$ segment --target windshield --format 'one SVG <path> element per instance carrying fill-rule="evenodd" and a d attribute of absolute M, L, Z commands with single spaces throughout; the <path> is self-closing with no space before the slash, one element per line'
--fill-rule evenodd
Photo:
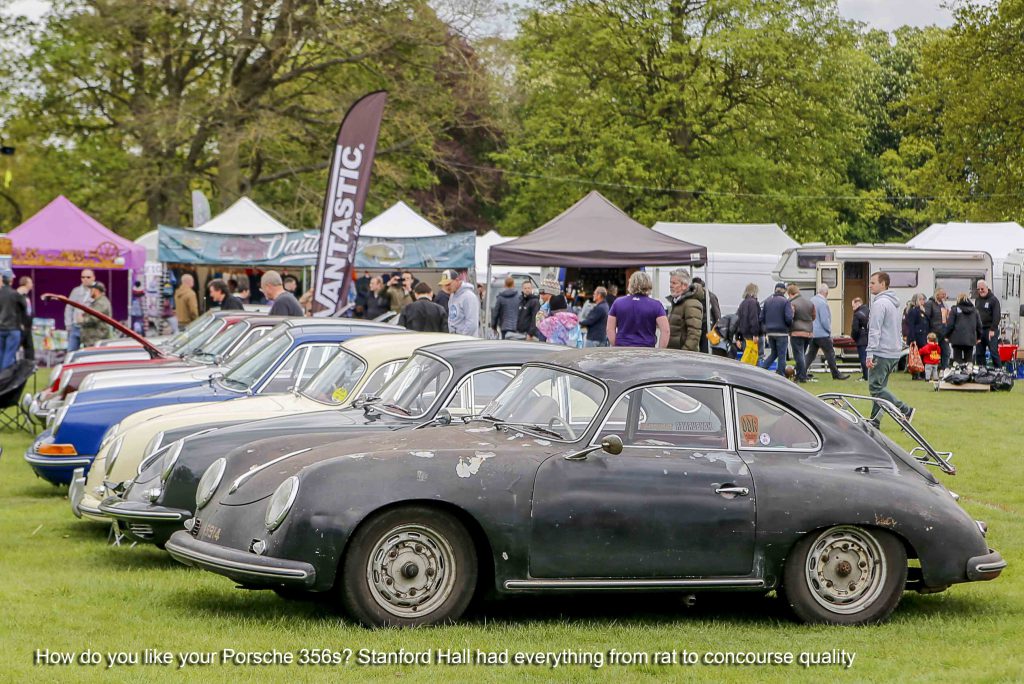
<path fill-rule="evenodd" d="M 414 354 L 382 389 L 380 395 L 381 399 L 378 405 L 381 410 L 398 416 L 418 418 L 425 414 L 451 378 L 451 371 L 447 365 L 432 357 L 422 354 Z"/>
<path fill-rule="evenodd" d="M 219 334 L 206 340 L 203 344 L 196 347 L 192 353 L 202 361 L 212 363 L 227 350 L 251 328 L 244 322 L 238 322 Z"/>
<path fill-rule="evenodd" d="M 244 352 L 235 356 L 221 381 L 225 387 L 238 390 L 245 390 L 250 388 L 282 355 L 291 345 L 293 341 L 288 332 L 288 328 L 282 326 L 258 341 Z"/>
<path fill-rule="evenodd" d="M 500 422 L 526 427 L 534 426 L 544 428 L 543 434 L 553 436 L 557 434 L 559 439 L 575 441 L 586 432 L 603 403 L 605 392 L 600 384 L 585 377 L 543 367 L 526 367 L 484 410 L 484 415 Z"/>
<path fill-rule="evenodd" d="M 215 319 L 212 312 L 208 312 L 194 321 L 175 335 L 164 344 L 164 347 L 169 353 L 180 354 L 180 348 L 202 331 L 213 324 Z"/>
<path fill-rule="evenodd" d="M 177 350 L 176 354 L 183 356 L 187 356 L 203 350 L 205 346 L 225 329 L 225 322 L 215 319 L 214 323 L 206 327 L 191 338 Z"/>
<path fill-rule="evenodd" d="M 321 403 L 336 405 L 346 402 L 354 389 L 366 372 L 366 364 L 358 357 L 352 353 L 342 348 L 327 365 L 320 369 L 301 390 L 302 394 Z"/>

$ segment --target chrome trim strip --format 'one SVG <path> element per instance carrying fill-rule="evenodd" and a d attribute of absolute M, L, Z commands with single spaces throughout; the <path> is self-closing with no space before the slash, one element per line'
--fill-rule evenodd
<path fill-rule="evenodd" d="M 178 560 L 183 559 L 194 561 L 206 566 L 245 573 L 260 578 L 293 578 L 305 580 L 312 577 L 311 573 L 300 569 L 278 568 L 271 568 L 261 565 L 244 563 L 224 559 L 197 551 L 180 547 L 172 542 L 168 542 L 166 546 L 168 552 Z"/>
<path fill-rule="evenodd" d="M 93 461 L 93 457 L 81 457 L 77 458 L 57 456 L 50 457 L 46 456 L 38 456 L 27 453 L 23 457 L 29 464 L 59 467 L 72 466 L 87 466 L 91 465 Z"/>
<path fill-rule="evenodd" d="M 554 579 L 506 580 L 503 586 L 507 589 L 617 589 L 640 588 L 646 589 L 657 588 L 746 587 L 752 588 L 765 586 L 763 579 L 736 578 L 731 579 L 660 580 L 654 579 L 592 579 L 586 580 Z"/>
<path fill-rule="evenodd" d="M 268 468 L 286 459 L 312 450 L 312 446 L 286 454 L 253 468 L 236 478 L 232 483 L 228 491 L 229 494 L 234 493 L 246 481 L 260 472 L 264 469 Z"/>
<path fill-rule="evenodd" d="M 1008 565 L 1007 561 L 1002 560 L 989 563 L 977 564 L 974 569 L 979 573 L 987 573 L 992 571 L 1005 569 Z"/>
<path fill-rule="evenodd" d="M 127 520 L 141 520 L 146 521 L 155 520 L 182 521 L 192 513 L 185 511 L 175 512 L 171 512 L 147 511 L 143 510 L 133 511 L 126 511 L 119 508 L 115 505 L 109 506 L 101 503 L 99 509 L 101 513 L 113 518 Z"/>

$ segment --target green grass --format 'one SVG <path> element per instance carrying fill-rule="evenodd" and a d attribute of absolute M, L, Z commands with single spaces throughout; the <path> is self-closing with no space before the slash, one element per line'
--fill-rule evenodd
<path fill-rule="evenodd" d="M 777 599 L 727 595 L 702 595 L 690 610 L 675 596 L 516 599 L 488 605 L 460 625 L 412 631 L 371 631 L 349 624 L 318 604 L 287 602 L 269 593 L 236 590 L 226 578 L 181 567 L 157 549 L 108 547 L 106 529 L 72 518 L 65 492 L 35 478 L 21 457 L 29 437 L 0 432 L 4 455 L 0 462 L 0 593 L 3 619 L 0 681 L 150 681 L 253 681 L 351 679 L 490 681 L 514 677 L 528 681 L 591 681 L 598 676 L 627 681 L 662 679 L 787 682 L 792 680 L 1000 682 L 1024 679 L 1021 637 L 1024 632 L 1024 590 L 1019 579 L 1024 557 L 1024 469 L 1022 465 L 1024 390 L 996 394 L 938 393 L 902 374 L 892 382 L 894 392 L 920 409 L 915 422 L 937 447 L 954 450 L 958 476 L 941 476 L 971 514 L 990 523 L 989 541 L 1012 565 L 995 582 L 957 586 L 939 595 L 906 594 L 891 620 L 884 625 L 862 628 L 807 627 L 791 622 Z M 226 648 L 239 650 L 360 649 L 415 651 L 470 648 L 485 651 L 676 651 L 758 651 L 821 652 L 839 648 L 857 654 L 852 667 L 816 666 L 607 665 L 599 671 L 583 666 L 356 666 L 354 655 L 349 666 L 227 666 L 187 667 L 143 665 L 106 670 L 104 666 L 34 666 L 35 649 L 66 652 L 212 652 Z M 865 383 L 824 381 L 806 386 L 816 393 L 832 389 L 866 393 Z"/>

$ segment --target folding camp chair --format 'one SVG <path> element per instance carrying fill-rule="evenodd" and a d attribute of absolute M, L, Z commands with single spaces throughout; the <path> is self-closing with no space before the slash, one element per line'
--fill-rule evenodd
<path fill-rule="evenodd" d="M 35 370 L 35 361 L 23 359 L 0 371 L 0 430 L 7 431 L 23 431 L 33 435 L 36 430 L 36 426 L 21 399 L 28 381 L 33 377 Z"/>

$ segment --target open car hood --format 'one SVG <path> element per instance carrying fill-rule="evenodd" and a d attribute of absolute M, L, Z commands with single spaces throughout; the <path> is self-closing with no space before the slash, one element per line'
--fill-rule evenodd
<path fill-rule="evenodd" d="M 45 293 L 41 296 L 43 300 L 55 300 L 67 304 L 97 318 L 113 327 L 126 336 L 138 342 L 150 354 L 151 358 L 163 358 L 167 355 L 145 338 L 139 335 L 129 328 L 117 321 L 95 310 L 88 306 L 70 299 L 62 295 L 50 293 Z"/>

